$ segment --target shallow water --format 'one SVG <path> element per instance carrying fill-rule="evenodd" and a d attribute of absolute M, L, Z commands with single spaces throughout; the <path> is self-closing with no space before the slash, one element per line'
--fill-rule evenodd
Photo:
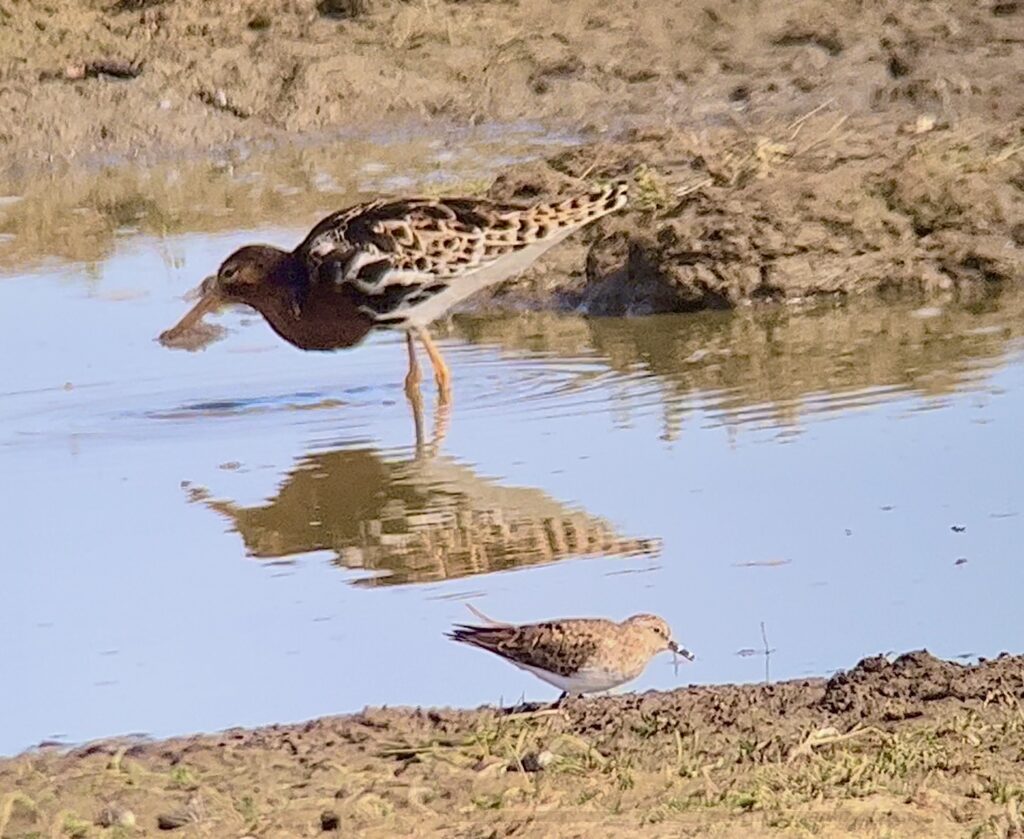
<path fill-rule="evenodd" d="M 333 355 L 303 354 L 278 342 L 259 319 L 229 313 L 230 336 L 201 353 L 169 352 L 152 339 L 184 311 L 181 295 L 237 244 L 255 239 L 291 244 L 302 230 L 268 227 L 255 231 L 114 236 L 87 262 L 33 263 L 0 279 L 0 460 L 6 545 L 0 571 L 0 624 L 6 689 L 0 693 L 0 754 L 49 739 L 71 742 L 133 731 L 154 735 L 292 720 L 379 704 L 461 705 L 553 697 L 553 690 L 499 660 L 444 640 L 448 625 L 469 618 L 466 601 L 505 621 L 652 611 L 664 615 L 698 659 L 675 672 L 668 656 L 653 662 L 635 688 L 762 679 L 768 645 L 771 679 L 827 673 L 873 653 L 925 647 L 944 657 L 988 655 L 1024 648 L 1018 603 L 1024 481 L 1015 452 L 1024 413 L 1024 295 L 1008 294 L 972 305 L 919 308 L 907 304 L 592 321 L 557 316 L 461 317 L 439 330 L 455 376 L 455 408 L 436 416 L 431 393 L 421 447 L 401 388 L 405 355 L 397 336 L 381 335 L 355 350 Z"/>

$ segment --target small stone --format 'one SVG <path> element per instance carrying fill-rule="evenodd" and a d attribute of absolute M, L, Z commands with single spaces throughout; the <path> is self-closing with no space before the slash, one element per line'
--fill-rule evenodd
<path fill-rule="evenodd" d="M 918 134 L 930 132 L 936 127 L 937 119 L 935 115 L 931 114 L 922 114 L 918 116 L 914 126 L 914 133 Z"/>
<path fill-rule="evenodd" d="M 136 823 L 136 818 L 134 814 L 131 810 L 115 805 L 109 805 L 101 810 L 95 821 L 96 825 L 102 827 L 113 827 L 117 826 L 127 828 L 133 828 Z"/>
<path fill-rule="evenodd" d="M 337 814 L 330 810 L 324 810 L 320 816 L 320 825 L 322 831 L 337 831 L 339 828 L 340 820 Z"/>
<path fill-rule="evenodd" d="M 350 19 L 362 16 L 368 13 L 370 9 L 368 0 L 320 0 L 317 4 L 317 11 L 324 16 L 339 19 Z"/>
<path fill-rule="evenodd" d="M 552 752 L 545 751 L 540 753 L 530 752 L 525 754 L 518 762 L 514 762 L 509 765 L 509 771 L 517 771 L 521 770 L 528 773 L 533 773 L 542 771 L 552 761 L 553 757 Z"/>
<path fill-rule="evenodd" d="M 177 829 L 189 824 L 192 820 L 191 816 L 187 813 L 182 811 L 178 811 L 174 813 L 162 814 L 157 815 L 157 825 L 160 830 L 168 831 Z"/>

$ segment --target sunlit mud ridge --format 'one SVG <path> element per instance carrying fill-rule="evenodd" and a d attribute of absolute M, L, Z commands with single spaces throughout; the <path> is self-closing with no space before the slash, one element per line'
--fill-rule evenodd
<path fill-rule="evenodd" d="M 307 836 L 335 830 L 370 837 L 405 835 L 590 835 L 597 824 L 606 835 L 656 837 L 707 835 L 730 837 L 803 835 L 881 837 L 1011 836 L 1019 819 L 1020 787 L 996 779 L 1013 777 L 1024 749 L 1024 658 L 1007 656 L 973 666 L 959 666 L 918 651 L 895 659 L 873 657 L 834 677 L 747 686 L 711 686 L 571 701 L 557 711 L 534 705 L 507 710 L 377 709 L 304 723 L 156 741 L 116 740 L 70 750 L 42 749 L 0 762 L 0 790 L 19 789 L 1 799 L 0 836 L 88 834 L 94 823 L 154 831 L 179 827 L 199 835 Z"/>
<path fill-rule="evenodd" d="M 1016 129 L 979 125 L 905 132 L 880 119 L 852 119 L 829 109 L 800 121 L 763 123 L 757 130 L 714 128 L 636 132 L 632 140 L 581 147 L 534 165 L 506 172 L 490 191 L 501 197 L 523 197 L 565 189 L 573 178 L 631 177 L 634 183 L 630 208 L 603 221 L 595 231 L 578 238 L 578 250 L 553 256 L 547 269 L 529 274 L 516 288 L 505 288 L 507 305 L 575 308 L 593 315 L 641 314 L 732 307 L 750 303 L 895 292 L 932 297 L 977 296 L 1024 277 L 1024 146 Z"/>

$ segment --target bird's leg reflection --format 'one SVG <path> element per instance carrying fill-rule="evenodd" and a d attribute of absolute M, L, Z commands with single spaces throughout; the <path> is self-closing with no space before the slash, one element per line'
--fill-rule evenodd
<path fill-rule="evenodd" d="M 415 431 L 415 450 L 417 459 L 429 459 L 437 453 L 447 433 L 450 422 L 451 407 L 449 402 L 439 399 L 436 404 L 432 436 L 429 442 L 425 440 L 423 414 L 423 399 L 418 390 L 415 396 L 410 395 L 410 403 L 412 407 Z"/>
<path fill-rule="evenodd" d="M 423 399 L 420 387 L 421 379 L 421 372 L 417 358 L 414 337 L 412 331 L 406 331 L 406 341 L 409 366 L 405 381 L 405 391 L 412 410 L 414 423 L 416 451 L 420 453 L 424 446 L 423 411 Z"/>
<path fill-rule="evenodd" d="M 440 351 L 425 328 L 418 329 L 418 335 L 430 359 L 434 372 L 438 390 L 438 397 L 440 402 L 449 403 L 451 398 L 450 371 Z"/>

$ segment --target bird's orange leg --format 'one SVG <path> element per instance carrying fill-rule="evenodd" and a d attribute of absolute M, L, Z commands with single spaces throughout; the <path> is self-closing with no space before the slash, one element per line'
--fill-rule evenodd
<path fill-rule="evenodd" d="M 448 403 L 451 397 L 451 378 L 448 366 L 445 362 L 439 349 L 434 343 L 426 329 L 422 328 L 418 330 L 418 335 L 430 359 L 434 372 L 439 394 L 439 402 Z"/>
<path fill-rule="evenodd" d="M 407 332 L 406 336 L 409 364 L 409 369 L 405 379 L 405 391 L 411 405 L 413 414 L 417 453 L 421 450 L 424 444 L 423 423 L 423 400 L 420 388 L 421 377 L 420 368 L 416 356 L 414 338 L 411 332 Z"/>
<path fill-rule="evenodd" d="M 421 373 L 416 354 L 414 339 L 412 332 L 406 332 L 406 340 L 408 355 L 409 366 L 407 374 L 405 378 L 405 392 L 411 401 L 420 396 L 420 391 Z"/>

